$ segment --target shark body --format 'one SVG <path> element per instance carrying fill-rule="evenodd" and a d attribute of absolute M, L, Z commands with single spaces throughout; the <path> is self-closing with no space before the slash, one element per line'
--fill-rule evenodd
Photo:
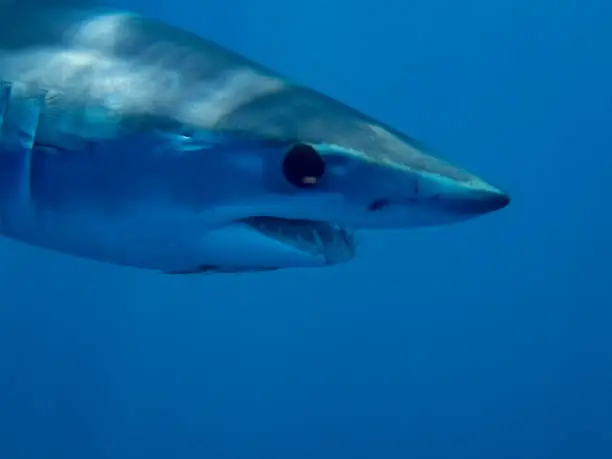
<path fill-rule="evenodd" d="M 0 0 L 0 234 L 15 240 L 98 261 L 174 273 L 232 272 L 270 270 L 295 266 L 325 266 L 352 260 L 356 249 L 354 232 L 363 229 L 405 228 L 452 223 L 501 209 L 510 202 L 507 194 L 473 175 L 430 155 L 413 139 L 327 96 L 295 84 L 256 63 L 189 32 L 128 12 L 99 8 L 77 0 L 34 0 L 16 1 Z"/>

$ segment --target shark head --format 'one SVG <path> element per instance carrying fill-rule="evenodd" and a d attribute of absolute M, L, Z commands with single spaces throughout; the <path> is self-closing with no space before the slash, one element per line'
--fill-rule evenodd
<path fill-rule="evenodd" d="M 245 185 L 250 189 L 242 191 L 241 204 L 232 206 L 230 223 L 212 238 L 209 247 L 229 247 L 242 238 L 245 242 L 238 260 L 229 260 L 234 270 L 275 269 L 292 266 L 317 266 L 341 263 L 353 258 L 357 250 L 355 233 L 360 230 L 403 229 L 449 224 L 466 220 L 502 209 L 510 203 L 509 195 L 474 175 L 429 154 L 414 140 L 334 100 L 307 89 L 291 87 L 255 100 L 234 111 L 218 124 L 220 129 L 249 136 L 255 134 L 272 142 L 267 148 L 244 149 L 241 154 L 227 155 L 234 163 L 232 171 L 219 171 L 218 175 L 236 191 Z"/>
<path fill-rule="evenodd" d="M 0 59 L 0 79 L 12 84 L 0 87 L 0 127 L 19 138 L 29 133 L 35 153 L 29 156 L 28 177 L 27 198 L 18 202 L 26 208 L 8 216 L 15 208 L 12 191 L 2 219 L 11 218 L 11 237 L 66 252 L 117 264 L 181 273 L 232 272 L 332 265 L 353 259 L 356 252 L 356 233 L 362 230 L 403 229 L 455 223 L 499 210 L 509 204 L 509 195 L 474 175 L 431 155 L 413 139 L 327 96 L 292 83 L 254 63 L 197 36 L 132 14 L 81 8 L 88 0 L 0 0 Z M 26 116 L 8 105 L 25 98 L 35 101 Z M 17 185 L 24 176 L 21 162 L 13 165 Z M 25 97 L 35 87 L 43 90 L 44 98 Z M 30 220 L 21 217 L 34 209 L 45 209 Z M 26 20 L 29 26 L 13 27 L 15 16 Z M 47 215 L 44 226 L 37 220 L 41 214 Z M 5 163 L 16 155 L 0 155 Z"/>

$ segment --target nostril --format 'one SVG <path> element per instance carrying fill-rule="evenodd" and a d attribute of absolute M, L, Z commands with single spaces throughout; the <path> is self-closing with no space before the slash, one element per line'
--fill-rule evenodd
<path fill-rule="evenodd" d="M 371 202 L 368 207 L 368 210 L 374 212 L 374 211 L 378 211 L 386 207 L 390 204 L 390 200 L 385 198 L 380 198 Z"/>

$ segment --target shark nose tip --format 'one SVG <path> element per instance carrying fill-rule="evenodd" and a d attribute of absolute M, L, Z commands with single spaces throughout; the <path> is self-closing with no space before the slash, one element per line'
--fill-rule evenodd
<path fill-rule="evenodd" d="M 476 193 L 464 198 L 443 200 L 445 207 L 453 212 L 464 215 L 472 215 L 474 216 L 494 212 L 502 209 L 506 207 L 510 204 L 511 200 L 510 196 L 506 193 L 501 191 L 486 191 L 488 192 Z"/>
<path fill-rule="evenodd" d="M 486 202 L 485 206 L 490 206 L 488 212 L 492 212 L 495 211 L 500 210 L 506 207 L 510 204 L 511 200 L 510 196 L 504 192 L 500 192 L 496 193 L 492 193 L 486 198 L 483 200 Z"/>
<path fill-rule="evenodd" d="M 464 203 L 467 213 L 480 214 L 484 214 L 494 212 L 502 209 L 508 206 L 511 200 L 510 197 L 507 193 L 500 191 L 495 191 L 491 192 L 487 192 L 480 194 L 478 194 Z"/>

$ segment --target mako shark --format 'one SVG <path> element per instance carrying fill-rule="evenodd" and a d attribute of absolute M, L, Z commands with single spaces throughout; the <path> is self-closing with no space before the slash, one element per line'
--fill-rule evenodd
<path fill-rule="evenodd" d="M 356 250 L 355 231 L 419 227 L 457 222 L 504 208 L 510 202 L 507 194 L 473 175 L 429 154 L 415 140 L 327 96 L 294 83 L 267 68 L 192 33 L 132 12 L 115 10 L 77 0 L 0 0 L 0 234 L 31 245 L 104 262 L 171 273 L 241 272 L 296 267 L 333 265 L 353 259 Z"/>

